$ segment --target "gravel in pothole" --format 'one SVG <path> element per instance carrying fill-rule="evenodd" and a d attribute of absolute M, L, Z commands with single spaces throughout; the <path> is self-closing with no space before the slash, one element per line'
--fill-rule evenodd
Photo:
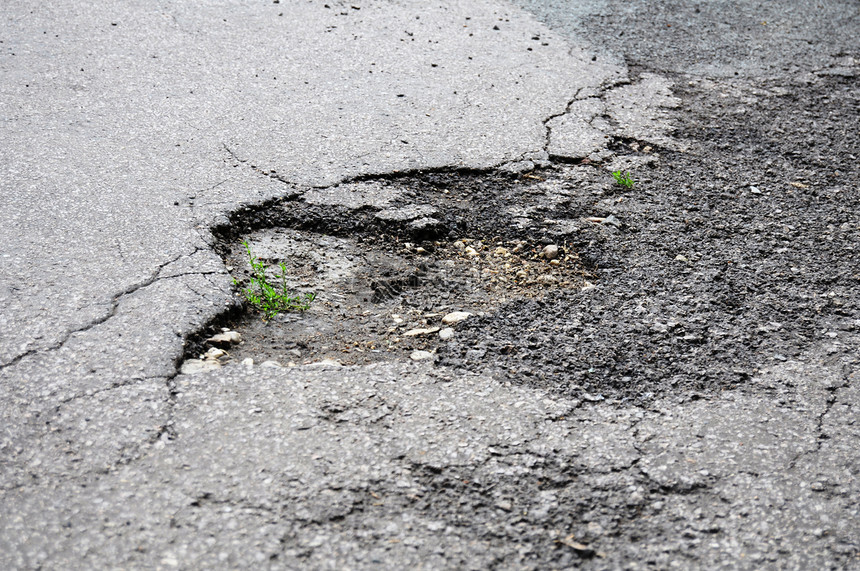
<path fill-rule="evenodd" d="M 466 238 L 450 241 L 407 242 L 389 236 L 348 238 L 287 229 L 267 229 L 246 237 L 254 255 L 268 266 L 285 265 L 289 289 L 299 292 L 315 292 L 317 297 L 307 311 L 282 313 L 267 322 L 253 310 L 228 326 L 241 332 L 242 342 L 232 345 L 220 361 L 252 359 L 256 363 L 272 360 L 286 366 L 326 361 L 348 365 L 391 359 L 430 359 L 439 344 L 456 336 L 456 331 L 468 319 L 488 315 L 510 300 L 535 297 L 557 289 L 579 289 L 589 286 L 586 273 L 570 246 L 534 244 L 523 240 L 481 240 Z M 244 248 L 238 246 L 226 259 L 235 276 L 245 280 L 250 269 Z"/>

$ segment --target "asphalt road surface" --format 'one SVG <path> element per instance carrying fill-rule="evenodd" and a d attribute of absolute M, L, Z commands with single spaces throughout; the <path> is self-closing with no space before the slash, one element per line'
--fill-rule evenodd
<path fill-rule="evenodd" d="M 856 1 L 560 2 L 272 1 L 123 3 L 106 2 L 16 3 L 0 10 L 0 567 L 4 569 L 670 569 L 860 569 L 860 380 L 858 376 L 860 241 L 860 8 Z M 319 293 L 310 310 L 264 323 L 242 303 L 232 279 L 243 280 L 242 240 L 271 262 L 288 261 L 292 280 Z M 205 339 L 225 325 L 244 338 L 216 359 Z M 472 314 L 456 324 L 440 320 L 453 310 Z M 614 172 L 631 173 L 632 187 L 615 182 Z"/>

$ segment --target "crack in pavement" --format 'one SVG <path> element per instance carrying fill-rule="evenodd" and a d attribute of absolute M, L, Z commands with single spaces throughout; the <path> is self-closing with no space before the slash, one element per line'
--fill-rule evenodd
<path fill-rule="evenodd" d="M 275 170 L 262 168 L 250 159 L 243 159 L 231 148 L 226 143 L 222 143 L 222 147 L 235 162 L 234 166 L 241 164 L 246 165 L 253 172 L 262 177 L 280 182 L 296 190 L 297 185 L 285 177 L 278 174 Z M 297 195 L 300 195 L 305 191 L 299 190 Z M 339 184 L 339 181 L 331 184 L 334 185 Z"/>
<path fill-rule="evenodd" d="M 191 252 L 178 255 L 171 259 L 158 265 L 150 277 L 129 286 L 113 296 L 111 301 L 100 305 L 106 305 L 110 306 L 105 314 L 81 327 L 69 331 L 57 342 L 49 346 L 31 349 L 14 357 L 7 362 L 0 365 L 0 371 L 13 366 L 28 356 L 59 350 L 76 334 L 86 332 L 106 322 L 115 316 L 121 302 L 124 297 L 131 295 L 162 280 L 192 275 L 213 275 L 225 273 L 217 271 L 187 272 L 180 274 L 165 276 L 160 275 L 164 268 L 178 261 L 192 256 L 205 249 L 196 245 Z"/>
<path fill-rule="evenodd" d="M 62 340 L 54 345 L 44 348 L 30 350 L 23 354 L 16 357 L 7 363 L 0 365 L 0 369 L 10 366 L 24 357 L 30 354 L 41 352 L 57 350 L 63 346 L 73 334 L 87 331 L 92 328 L 105 322 L 115 315 L 120 299 L 152 284 L 159 279 L 159 274 L 164 267 L 181 259 L 184 255 L 180 255 L 158 266 L 152 276 L 130 286 L 114 295 L 110 303 L 111 307 L 104 316 L 94 320 L 88 324 L 77 329 L 69 331 Z M 195 249 L 189 256 L 199 250 Z"/>
<path fill-rule="evenodd" d="M 549 147 L 551 143 L 552 133 L 552 128 L 549 124 L 552 120 L 567 115 L 571 110 L 572 105 L 578 100 L 579 94 L 587 87 L 580 87 L 573 96 L 566 104 L 564 109 L 560 112 L 552 114 L 541 121 L 545 129 L 545 142 L 543 147 L 543 151 L 552 158 L 549 154 Z"/>
<path fill-rule="evenodd" d="M 799 452 L 788 463 L 787 469 L 793 470 L 801 459 L 807 456 L 812 456 L 818 454 L 821 450 L 824 443 L 829 437 L 824 432 L 824 425 L 825 419 L 838 401 L 837 391 L 850 387 L 850 374 L 843 370 L 841 373 L 842 384 L 836 385 L 832 385 L 825 387 L 827 394 L 822 411 L 817 416 L 815 420 L 815 429 L 816 436 L 814 449 Z"/>
<path fill-rule="evenodd" d="M 177 436 L 174 427 L 174 414 L 176 402 L 176 390 L 173 376 L 151 376 L 135 379 L 129 382 L 121 382 L 90 392 L 63 399 L 45 416 L 46 420 L 40 432 L 31 436 L 41 442 L 56 431 L 51 425 L 56 416 L 67 406 L 76 402 L 119 390 L 137 386 L 147 382 L 163 381 L 166 392 L 164 399 L 166 406 L 164 421 L 152 435 L 134 442 L 125 442 L 117 459 L 108 465 L 91 467 L 80 471 L 63 473 L 52 475 L 52 479 L 57 482 L 72 481 L 91 475 L 103 475 L 112 473 L 122 467 L 127 466 L 146 457 L 146 452 L 160 441 L 167 442 L 175 440 Z M 44 483 L 38 480 L 30 482 L 24 481 L 11 484 L 0 484 L 0 492 L 6 493 L 20 489 L 33 489 L 41 487 Z M 67 441 L 71 445 L 73 441 Z"/>
<path fill-rule="evenodd" d="M 571 162 L 568 157 L 551 155 L 549 151 L 552 135 L 551 121 L 569 114 L 574 103 L 578 102 L 583 91 L 594 91 L 598 94 L 595 98 L 606 104 L 606 98 L 614 88 L 634 83 L 629 79 L 611 80 L 598 87 L 580 87 L 566 103 L 562 111 L 553 113 L 541 120 L 545 133 L 543 145 L 539 148 L 523 151 L 518 157 L 502 159 L 495 163 L 478 168 L 452 164 L 426 168 L 420 167 L 380 172 L 371 172 L 342 177 L 328 183 L 319 185 L 310 185 L 304 190 L 299 189 L 299 185 L 273 170 L 261 166 L 250 158 L 242 158 L 233 148 L 222 142 L 222 147 L 237 164 L 243 164 L 262 177 L 279 181 L 294 188 L 295 194 L 282 197 L 280 199 L 297 198 L 309 189 L 325 189 L 347 184 L 376 180 L 402 177 L 406 178 L 422 174 L 460 172 L 474 174 L 487 174 L 517 163 L 533 161 L 539 166 L 548 166 L 552 161 Z M 618 134 L 605 133 L 613 141 L 626 139 Z M 585 123 L 590 125 L 595 117 Z M 647 143 L 656 149 L 655 143 Z"/>
<path fill-rule="evenodd" d="M 61 340 L 52 345 L 45 347 L 31 349 L 16 356 L 6 363 L 0 364 L 0 371 L 14 365 L 30 355 L 58 350 L 62 348 L 74 334 L 85 332 L 107 321 L 115 315 L 121 298 L 134 293 L 139 290 L 155 283 L 159 278 L 159 274 L 164 267 L 173 263 L 186 256 L 182 254 L 164 263 L 159 265 L 155 271 L 150 277 L 143 280 L 130 286 L 113 296 L 110 305 L 110 309 L 102 316 L 79 328 L 69 331 L 63 336 Z M 196 248 L 189 256 L 197 252 L 200 248 Z"/>
<path fill-rule="evenodd" d="M 78 413 L 71 411 L 64 413 L 63 409 L 85 399 L 90 400 L 111 392 L 144 385 L 148 382 L 164 382 L 163 410 L 165 417 L 152 435 L 147 425 L 134 424 L 129 434 L 144 430 L 139 441 L 126 436 L 121 447 L 116 450 L 117 458 L 108 460 L 110 464 L 98 465 L 80 464 L 85 470 L 75 469 L 72 478 L 85 474 L 105 473 L 143 457 L 148 448 L 161 440 L 169 441 L 176 437 L 172 417 L 174 409 L 176 392 L 173 379 L 178 373 L 181 360 L 181 351 L 173 357 L 172 376 L 154 375 L 133 376 L 119 379 L 112 377 L 103 379 L 107 385 L 94 390 L 72 391 L 60 396 L 60 400 L 53 405 L 44 407 L 37 415 L 42 419 L 33 426 L 35 430 L 29 436 L 34 442 L 47 443 L 54 447 L 61 443 L 46 440 L 56 430 L 50 425 L 56 420 L 63 426 Z M 82 327 L 70 332 L 55 346 L 31 351 L 6 365 L 7 369 L 29 356 L 60 350 L 78 333 L 84 333 L 108 322 L 117 315 L 126 298 L 154 284 L 175 278 L 186 278 L 190 276 L 199 276 L 210 283 L 214 290 L 223 290 L 223 284 L 217 284 L 211 279 L 226 272 L 217 270 L 185 271 L 177 267 L 178 273 L 171 274 L 170 268 L 177 262 L 191 258 L 201 251 L 202 247 L 195 247 L 190 251 L 179 254 L 160 264 L 150 276 L 129 286 L 113 296 L 108 310 L 104 315 Z M 71 434 L 69 444 L 77 449 L 82 442 L 83 434 Z M 147 390 L 153 403 L 157 402 L 154 393 Z M 19 487 L 32 485 L 26 481 L 12 487 Z M 195 293 L 202 298 L 208 298 L 207 294 Z M 85 450 L 80 448 L 79 453 L 85 454 Z"/>

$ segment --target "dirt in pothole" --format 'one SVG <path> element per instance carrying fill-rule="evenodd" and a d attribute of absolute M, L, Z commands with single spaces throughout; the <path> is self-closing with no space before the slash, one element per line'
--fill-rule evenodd
<path fill-rule="evenodd" d="M 283 313 L 266 322 L 254 311 L 229 325 L 242 333 L 244 343 L 230 349 L 231 359 L 275 360 L 285 365 L 333 360 L 343 364 L 360 364 L 387 359 L 408 359 L 416 350 L 432 351 L 463 323 L 443 324 L 443 317 L 454 312 L 469 312 L 474 318 L 492 314 L 510 300 L 541 296 L 552 289 L 579 289 L 587 286 L 585 274 L 572 250 L 561 247 L 555 259 L 540 256 L 544 246 L 519 240 L 481 240 L 465 238 L 454 241 L 409 242 L 390 236 L 347 238 L 286 229 L 267 229 L 246 237 L 253 253 L 269 266 L 285 264 L 290 290 L 317 293 L 308 311 Z M 246 279 L 249 268 L 245 251 L 236 247 L 227 259 L 235 274 Z"/>

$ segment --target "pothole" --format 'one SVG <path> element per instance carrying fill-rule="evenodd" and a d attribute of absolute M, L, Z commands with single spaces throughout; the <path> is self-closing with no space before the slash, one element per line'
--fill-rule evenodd
<path fill-rule="evenodd" d="M 238 282 L 247 282 L 251 270 L 242 241 L 248 243 L 254 255 L 269 267 L 285 266 L 288 287 L 297 292 L 314 292 L 318 296 L 307 311 L 283 313 L 266 322 L 253 309 L 234 317 L 225 316 L 189 344 L 185 371 L 204 370 L 229 361 L 284 366 L 320 363 L 348 365 L 390 360 L 433 359 L 439 347 L 456 338 L 458 329 L 469 319 L 486 317 L 513 300 L 538 299 L 554 291 L 578 291 L 589 288 L 594 277 L 578 253 L 582 244 L 568 239 L 584 226 L 602 226 L 617 233 L 620 222 L 613 217 L 583 217 L 570 200 L 587 183 L 598 190 L 611 188 L 592 167 L 570 167 L 564 180 L 533 174 L 451 172 L 369 180 L 307 191 L 299 199 L 286 199 L 234 213 L 229 225 L 216 229 L 225 263 Z M 241 343 L 222 337 L 206 342 L 221 329 L 240 333 Z"/>
<path fill-rule="evenodd" d="M 252 312 L 231 325 L 242 334 L 244 342 L 230 351 L 233 359 L 273 360 L 292 365 L 330 360 L 345 364 L 360 364 L 383 360 L 428 357 L 415 351 L 433 352 L 440 341 L 453 337 L 458 321 L 454 313 L 483 316 L 511 299 L 538 296 L 550 288 L 583 286 L 584 278 L 575 255 L 562 248 L 560 256 L 550 261 L 540 257 L 541 246 L 522 241 L 461 239 L 455 241 L 409 242 L 390 236 L 350 239 L 293 230 L 275 229 L 258 232 L 246 237 L 253 251 L 268 264 L 285 264 L 290 289 L 316 292 L 317 298 L 306 312 L 282 313 L 267 323 Z M 234 248 L 228 259 L 233 268 L 248 267 L 244 251 Z"/>

